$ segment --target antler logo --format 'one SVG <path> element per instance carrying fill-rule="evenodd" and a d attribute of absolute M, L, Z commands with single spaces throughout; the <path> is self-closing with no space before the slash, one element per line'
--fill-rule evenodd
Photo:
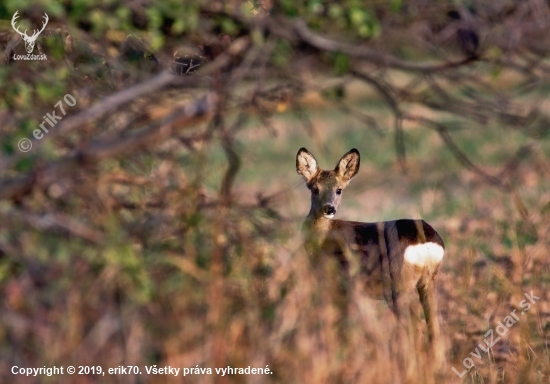
<path fill-rule="evenodd" d="M 11 23 L 12 26 L 15 31 L 20 34 L 24 41 L 25 42 L 25 46 L 27 53 L 31 54 L 34 48 L 35 42 L 40 33 L 44 30 L 49 20 L 49 18 L 47 14 L 44 15 L 45 21 L 40 31 L 34 30 L 33 36 L 28 36 L 26 33 L 27 29 L 25 32 L 20 32 L 18 28 L 15 24 L 16 20 L 19 16 L 18 15 L 18 11 L 16 11 L 12 18 Z"/>

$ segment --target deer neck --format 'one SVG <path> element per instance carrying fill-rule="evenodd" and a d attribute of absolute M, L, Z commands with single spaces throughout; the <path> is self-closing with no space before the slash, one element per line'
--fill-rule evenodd
<path fill-rule="evenodd" d="M 303 232 L 306 243 L 306 248 L 310 254 L 317 253 L 316 251 L 320 250 L 328 235 L 331 230 L 334 223 L 332 219 L 325 218 L 323 215 L 318 215 L 311 209 L 303 225 Z"/>
<path fill-rule="evenodd" d="M 315 232 L 320 233 L 328 233 L 333 225 L 333 219 L 326 218 L 324 215 L 315 212 L 312 207 L 309 213 L 304 224 L 309 230 L 317 231 Z"/>

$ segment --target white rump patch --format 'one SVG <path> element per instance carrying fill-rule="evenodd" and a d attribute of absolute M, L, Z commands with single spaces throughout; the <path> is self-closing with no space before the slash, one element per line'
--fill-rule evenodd
<path fill-rule="evenodd" d="M 444 254 L 444 249 L 439 244 L 430 242 L 419 244 L 411 245 L 406 248 L 404 254 L 404 258 L 406 262 L 419 266 L 425 266 L 431 264 L 435 264 L 440 263 L 442 259 Z"/>

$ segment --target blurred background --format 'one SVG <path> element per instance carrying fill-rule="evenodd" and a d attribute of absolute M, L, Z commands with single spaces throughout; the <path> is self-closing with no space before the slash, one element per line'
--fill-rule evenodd
<path fill-rule="evenodd" d="M 404 383 L 545 383 L 549 381 L 550 283 L 550 115 L 547 97 L 550 86 L 550 8 L 547 1 L 345 0 L 219 1 L 4 0 L 0 5 L 0 296 L 0 381 L 14 383 Z M 355 280 L 345 309 L 338 300 L 334 264 L 313 265 L 301 249 L 300 227 L 309 209 L 309 192 L 295 170 L 295 155 L 302 145 L 315 154 L 323 169 L 330 169 L 353 146 L 362 154 L 361 170 L 345 193 L 337 218 L 372 222 L 406 217 L 427 219 L 442 234 L 447 252 L 436 284 L 448 365 L 435 376 L 423 351 L 427 333 L 422 320 L 409 332 L 418 343 L 392 343 L 395 322 L 385 303 L 366 299 Z M 143 374 L 31 377 L 11 374 L 11 367 L 56 366 L 140 366 Z M 269 367 L 271 375 L 191 375 L 184 378 L 144 374 L 145 366 L 188 368 Z M 486 336 L 532 292 L 540 298 L 486 354 Z M 396 371 L 395 351 L 405 352 L 409 364 L 405 374 Z M 47 60 L 21 60 L 29 51 Z M 24 40 L 42 29 L 33 46 Z"/>

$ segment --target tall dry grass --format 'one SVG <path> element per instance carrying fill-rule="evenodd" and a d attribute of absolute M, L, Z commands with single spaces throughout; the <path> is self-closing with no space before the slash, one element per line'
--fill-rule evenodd
<path fill-rule="evenodd" d="M 237 179 L 232 200 L 221 199 L 215 186 L 224 170 L 219 168 L 222 152 L 208 144 L 193 154 L 182 153 L 170 143 L 151 158 L 148 154 L 132 162 L 114 161 L 76 179 L 56 182 L 56 199 L 36 194 L 28 203 L 35 208 L 77 214 L 84 221 L 106 229 L 108 237 L 96 245 L 61 233 L 54 235 L 27 229 L 17 220 L 2 231 L 1 277 L 4 302 L 0 325 L 1 382 L 27 383 L 166 382 L 207 383 L 360 383 L 431 382 L 544 383 L 548 375 L 549 286 L 548 235 L 550 228 L 548 181 L 549 160 L 543 152 L 521 166 L 513 195 L 495 190 L 457 167 L 450 171 L 427 155 L 411 162 L 412 172 L 407 178 L 398 172 L 383 172 L 366 161 L 357 184 L 343 199 L 341 217 L 371 219 L 376 207 L 391 207 L 383 215 L 411 216 L 419 206 L 444 237 L 448 250 L 437 283 L 440 313 L 446 344 L 447 366 L 436 374 L 425 353 L 426 331 L 422 316 L 399 328 L 386 304 L 368 299 L 361 290 L 361 280 L 356 276 L 349 281 L 349 294 L 344 300 L 339 294 L 340 278 L 334 261 L 311 262 L 301 249 L 299 229 L 307 207 L 307 192 L 293 171 L 293 157 L 277 166 L 285 177 L 265 189 L 260 186 L 278 175 L 257 173 L 264 164 L 247 160 L 256 158 L 244 135 L 242 140 L 243 180 Z M 541 298 L 508 333 L 460 379 L 450 368 L 463 372 L 462 362 L 513 308 L 518 310 L 523 293 L 532 291 Z M 13 365 L 22 367 L 98 365 L 104 368 L 132 365 L 141 366 L 142 375 L 88 375 L 29 378 L 10 374 Z M 156 365 L 182 368 L 269 367 L 271 375 L 189 375 L 184 378 L 145 375 L 145 366 Z M 283 158 L 294 151 L 295 137 L 285 131 L 293 126 L 284 121 L 276 124 L 282 135 L 266 158 L 277 153 Z M 427 186 L 425 176 L 413 169 L 431 165 L 438 188 Z M 412 313 L 421 314 L 420 305 L 414 303 Z M 363 191 L 377 200 L 358 198 Z M 377 158 L 376 149 L 372 148 L 368 158 Z M 489 141 L 480 144 L 480 149 L 493 143 Z M 265 195 L 254 195 L 250 190 L 260 191 Z"/>

